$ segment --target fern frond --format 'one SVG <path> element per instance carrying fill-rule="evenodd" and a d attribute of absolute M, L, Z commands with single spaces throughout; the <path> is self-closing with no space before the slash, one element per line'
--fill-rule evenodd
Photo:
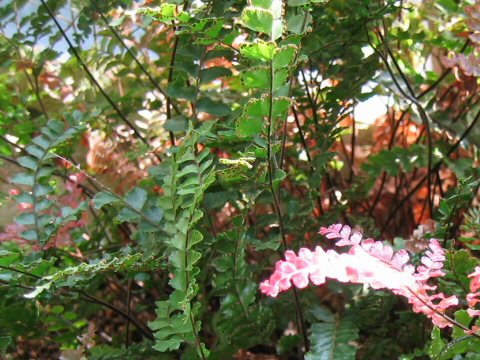
<path fill-rule="evenodd" d="M 208 352 L 198 336 L 202 324 L 196 319 L 200 309 L 201 303 L 194 301 L 199 289 L 195 277 L 200 271 L 196 265 L 202 254 L 194 248 L 203 240 L 203 234 L 194 228 L 203 215 L 200 206 L 206 189 L 213 183 L 215 176 L 212 156 L 208 147 L 199 152 L 195 151 L 200 133 L 190 131 L 183 143 L 169 161 L 170 171 L 163 179 L 164 196 L 159 199 L 159 204 L 164 213 L 164 231 L 169 235 L 166 240 L 171 278 L 169 284 L 174 290 L 167 301 L 157 301 L 157 319 L 150 323 L 150 327 L 155 331 L 156 343 L 155 348 L 160 351 L 173 350 L 178 349 L 183 342 L 193 345 L 196 349 L 198 356 L 204 360 L 208 356 Z"/>
<path fill-rule="evenodd" d="M 17 174 L 10 179 L 12 183 L 30 188 L 16 197 L 17 202 L 29 204 L 33 210 L 28 213 L 24 213 L 15 219 L 19 223 L 30 228 L 21 234 L 26 240 L 37 241 L 43 247 L 65 223 L 76 220 L 85 209 L 86 204 L 82 203 L 75 209 L 69 208 L 58 216 L 51 215 L 54 204 L 50 196 L 56 188 L 48 181 L 55 170 L 53 160 L 55 156 L 52 151 L 86 129 L 83 122 L 76 120 L 72 126 L 66 129 L 64 123 L 57 120 L 51 120 L 41 130 L 41 134 L 32 140 L 33 144 L 25 148 L 27 155 L 20 157 L 17 161 L 29 172 Z"/>
<path fill-rule="evenodd" d="M 358 330 L 355 326 L 352 318 L 347 316 L 343 317 L 336 315 L 332 322 L 324 322 L 313 324 L 311 330 L 312 332 L 310 337 L 311 343 L 311 351 L 306 356 L 306 360 L 355 360 L 356 349 L 352 342 L 358 338 Z"/>

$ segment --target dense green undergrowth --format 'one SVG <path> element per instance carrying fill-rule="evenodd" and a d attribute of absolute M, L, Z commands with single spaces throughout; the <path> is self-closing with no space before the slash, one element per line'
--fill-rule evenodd
<path fill-rule="evenodd" d="M 469 276 L 479 264 L 480 234 L 478 151 L 480 135 L 476 61 L 480 6 L 470 1 L 265 0 L 159 1 L 5 1 L 0 13 L 0 130 L 1 190 L 0 249 L 0 359 L 82 359 L 477 359 L 480 351 L 475 318 L 468 315 L 466 298 L 474 281 Z M 445 314 L 458 324 L 441 330 L 422 314 L 415 313 L 406 299 L 360 285 L 329 281 L 326 286 L 287 291 L 273 300 L 261 294 L 258 287 L 288 250 L 332 248 L 334 243 L 318 234 L 320 227 L 340 222 L 410 253 L 414 265 L 418 265 L 431 237 L 438 239 L 445 250 L 444 276 L 433 280 L 439 292 L 458 296 L 460 303 Z"/>

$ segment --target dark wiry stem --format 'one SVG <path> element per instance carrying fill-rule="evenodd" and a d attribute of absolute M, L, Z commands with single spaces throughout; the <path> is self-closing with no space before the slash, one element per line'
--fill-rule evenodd
<path fill-rule="evenodd" d="M 107 101 L 112 107 L 122 120 L 133 132 L 135 136 L 147 145 L 149 145 L 148 141 L 144 138 L 136 128 L 127 118 L 123 113 L 115 102 L 111 98 L 95 78 L 90 70 L 86 64 L 81 57 L 79 53 L 72 43 L 56 18 L 55 15 L 50 8 L 46 3 L 45 0 L 40 0 L 42 4 L 45 8 L 58 29 L 67 43 L 70 49 L 88 76 L 91 81 L 98 89 Z M 156 153 L 155 155 L 160 162 L 161 159 Z"/>
<path fill-rule="evenodd" d="M 274 102 L 273 97 L 274 71 L 272 62 L 270 60 L 270 67 L 269 106 L 269 110 L 267 126 L 267 158 L 269 186 L 273 198 L 274 208 L 278 218 L 282 244 L 285 252 L 288 249 L 282 211 L 279 199 L 273 183 L 274 169 L 274 165 L 272 159 L 272 145 L 273 111 Z M 298 319 L 304 343 L 305 348 L 308 352 L 309 346 L 305 323 L 297 291 L 293 286 L 292 290 L 294 297 L 294 301 Z"/>
<path fill-rule="evenodd" d="M 398 211 L 408 200 L 412 196 L 419 190 L 427 178 L 429 174 L 428 174 L 418 181 L 418 182 L 403 199 L 398 202 L 396 206 L 390 214 L 387 220 L 383 226 L 381 231 L 383 232 L 387 227 Z M 475 126 L 480 118 L 480 110 L 474 119 L 467 129 L 463 133 L 460 137 L 447 153 L 445 157 L 447 158 L 457 149 L 461 142 L 465 139 Z M 443 160 L 439 160 L 434 166 L 431 171 L 437 171 L 443 163 Z"/>

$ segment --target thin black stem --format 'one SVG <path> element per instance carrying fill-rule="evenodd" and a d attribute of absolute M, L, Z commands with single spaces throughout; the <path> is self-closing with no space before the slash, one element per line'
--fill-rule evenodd
<path fill-rule="evenodd" d="M 127 297 L 126 301 L 127 311 L 127 315 L 129 316 L 127 319 L 126 326 L 125 341 L 125 345 L 127 349 L 129 346 L 130 325 L 131 305 L 131 296 L 133 283 L 133 279 L 129 277 L 127 284 Z"/>
<path fill-rule="evenodd" d="M 445 314 L 440 312 L 425 301 L 415 292 L 408 287 L 407 288 L 412 294 L 414 296 L 423 304 L 438 315 L 446 320 L 455 326 L 461 329 L 467 333 L 475 337 L 480 338 L 480 334 L 474 333 L 472 330 Z"/>
<path fill-rule="evenodd" d="M 370 208 L 369 207 L 368 215 L 371 216 L 380 199 L 380 196 L 383 190 L 384 185 L 386 180 L 387 172 L 383 171 L 381 182 L 379 189 Z M 392 130 L 392 134 L 388 145 L 388 150 L 391 150 L 392 147 L 395 139 L 396 133 L 403 119 L 407 113 L 406 109 L 402 114 L 399 119 L 395 124 Z M 393 114 L 393 121 L 395 121 L 395 114 Z"/>
<path fill-rule="evenodd" d="M 433 144 L 430 126 L 430 122 L 427 114 L 423 107 L 416 98 L 412 88 L 410 85 L 408 80 L 401 69 L 388 45 L 380 33 L 381 32 L 377 32 L 378 36 L 391 59 L 404 82 L 410 94 L 406 94 L 398 82 L 388 62 L 388 58 L 375 48 L 374 44 L 371 44 L 372 49 L 376 52 L 383 61 L 393 81 L 401 94 L 416 106 L 426 131 L 427 137 L 428 158 L 427 169 L 427 191 L 428 203 L 430 214 L 433 214 L 433 202 L 431 190 L 431 176 L 433 157 Z"/>
<path fill-rule="evenodd" d="M 274 71 L 271 60 L 269 65 L 270 71 L 269 98 L 269 109 L 267 127 L 267 159 L 269 188 L 272 195 L 275 211 L 278 219 L 282 245 L 285 251 L 289 248 L 286 239 L 286 232 L 284 226 L 284 221 L 279 199 L 273 183 L 274 171 L 274 165 L 272 159 L 273 156 L 272 151 L 272 139 L 273 117 L 273 110 L 274 102 L 273 97 Z M 294 296 L 294 301 L 299 325 L 306 351 L 309 349 L 309 345 L 305 322 L 298 295 L 295 287 L 292 287 L 292 291 Z"/>
<path fill-rule="evenodd" d="M 137 318 L 130 315 L 123 310 L 99 298 L 93 296 L 89 294 L 84 291 L 77 291 L 85 297 L 80 299 L 98 304 L 108 308 L 124 317 L 124 318 L 128 320 L 135 325 L 140 332 L 147 338 L 154 341 L 155 337 L 151 330 L 138 320 Z"/>
<path fill-rule="evenodd" d="M 90 2 L 98 13 L 106 25 L 115 37 L 122 45 L 131 57 L 142 71 L 147 77 L 154 87 L 163 95 L 167 97 L 166 91 L 162 89 L 160 85 L 153 77 L 150 73 L 133 52 L 127 45 L 123 39 L 118 33 L 113 26 L 110 25 L 108 20 L 101 10 L 97 5 L 95 0 L 90 0 Z M 175 110 L 177 114 L 181 114 L 178 108 L 175 104 L 171 104 L 173 109 Z"/>
<path fill-rule="evenodd" d="M 418 95 L 417 98 L 419 100 L 431 91 L 436 88 L 451 71 L 451 68 L 447 68 L 434 83 L 433 83 L 427 88 Z M 463 53 L 469 45 L 470 41 L 468 38 L 465 43 L 461 49 L 459 53 Z"/>
<path fill-rule="evenodd" d="M 393 210 L 390 214 L 382 228 L 381 232 L 383 232 L 388 226 L 400 208 L 420 189 L 422 185 L 429 176 L 428 174 L 418 181 L 418 182 L 409 192 L 403 199 L 399 201 Z M 445 157 L 448 158 L 458 147 L 461 143 L 468 135 L 473 129 L 480 118 L 480 110 L 474 119 L 467 129 L 463 133 L 453 146 L 450 148 Z M 433 167 L 430 171 L 438 171 L 443 163 L 443 160 L 439 160 Z"/>
<path fill-rule="evenodd" d="M 356 117 L 352 116 L 352 125 L 351 146 L 350 167 L 350 173 L 348 183 L 352 183 L 354 175 L 354 169 L 355 155 L 356 135 L 356 123 L 355 118 Z"/>
<path fill-rule="evenodd" d="M 177 28 L 173 24 L 173 30 L 175 34 L 174 37 L 174 41 L 172 50 L 170 58 L 169 67 L 167 78 L 167 86 L 171 84 L 173 77 L 174 65 L 178 47 L 179 41 L 179 36 L 175 33 Z M 172 118 L 171 109 L 173 105 L 171 98 L 167 93 L 166 96 L 166 112 L 167 120 Z M 170 138 L 171 146 L 175 146 L 175 140 L 173 132 L 170 131 L 169 134 Z M 188 5 L 188 0 L 186 0 L 183 7 L 184 11 Z"/>
<path fill-rule="evenodd" d="M 122 203 L 129 209 L 134 212 L 141 217 L 147 222 L 161 232 L 164 233 L 163 228 L 157 223 L 144 213 L 131 205 L 120 196 L 115 193 L 112 189 L 105 185 L 89 174 L 83 170 L 78 166 L 74 164 L 67 159 L 55 153 L 51 152 L 51 154 L 67 163 L 72 167 L 83 174 L 89 179 L 91 180 L 104 191 L 108 192 Z"/>
<path fill-rule="evenodd" d="M 144 138 L 132 123 L 126 117 L 118 106 L 107 93 L 99 83 L 93 75 L 89 68 L 86 64 L 81 57 L 79 53 L 72 43 L 56 18 L 55 15 L 47 4 L 44 0 L 40 0 L 40 1 L 47 11 L 50 17 L 53 21 L 67 43 L 70 49 L 88 76 L 91 81 L 98 89 L 107 101 L 112 107 L 122 120 L 133 132 L 137 138 L 147 145 L 149 145 L 148 141 Z M 161 160 L 158 154 L 154 154 L 160 162 Z"/>
<path fill-rule="evenodd" d="M 93 296 L 82 290 L 72 289 L 72 291 L 78 292 L 84 296 L 83 298 L 81 297 L 80 299 L 102 305 L 108 308 L 121 315 L 125 318 L 132 322 L 145 336 L 151 340 L 154 340 L 154 336 L 150 329 L 146 327 L 136 318 L 128 314 L 123 310 L 112 305 L 99 298 Z M 18 269 L 7 266 L 0 265 L 0 268 L 6 270 L 11 271 L 40 280 L 43 278 L 32 273 Z M 28 287 L 29 291 L 34 288 Z"/>

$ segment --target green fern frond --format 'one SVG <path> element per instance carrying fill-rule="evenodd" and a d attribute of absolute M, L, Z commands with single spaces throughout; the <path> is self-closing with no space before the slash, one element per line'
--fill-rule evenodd
<path fill-rule="evenodd" d="M 27 155 L 20 157 L 17 162 L 29 172 L 17 174 L 11 178 L 11 183 L 26 186 L 28 190 L 15 197 L 17 202 L 31 205 L 32 212 L 21 214 L 15 221 L 30 228 L 21 234 L 26 240 L 37 241 L 43 246 L 49 241 L 64 224 L 77 218 L 85 209 L 86 204 L 82 203 L 76 209 L 68 208 L 62 210 L 59 216 L 52 215 L 51 211 L 55 203 L 50 196 L 55 190 L 54 184 L 49 181 L 56 168 L 52 160 L 56 157 L 53 153 L 54 149 L 69 141 L 75 136 L 85 130 L 85 125 L 81 118 L 74 117 L 73 123 L 67 130 L 64 123 L 57 120 L 51 120 L 41 130 L 41 134 L 32 140 L 33 144 L 25 148 Z"/>
<path fill-rule="evenodd" d="M 306 356 L 306 360 L 355 360 L 356 349 L 352 342 L 358 338 L 358 330 L 355 326 L 352 318 L 347 316 L 343 317 L 336 315 L 331 322 L 325 322 L 317 323 L 312 325 L 310 338 L 311 342 L 311 351 Z"/>
<path fill-rule="evenodd" d="M 207 358 L 209 353 L 199 338 L 201 323 L 196 319 L 202 304 L 195 300 L 199 287 L 196 281 L 196 276 L 200 271 L 196 265 L 202 254 L 194 248 L 203 240 L 203 234 L 194 228 L 204 214 L 200 209 L 205 191 L 215 180 L 213 158 L 208 147 L 199 153 L 196 146 L 201 133 L 190 131 L 183 143 L 169 160 L 170 173 L 163 177 L 164 196 L 158 200 L 164 214 L 164 231 L 169 235 L 166 240 L 169 263 L 169 270 L 171 274 L 170 286 L 174 289 L 168 300 L 157 302 L 157 318 L 149 325 L 155 332 L 156 341 L 155 348 L 160 351 L 174 350 L 179 348 L 182 343 L 192 344 L 196 349 L 198 356 L 203 359 Z"/>

